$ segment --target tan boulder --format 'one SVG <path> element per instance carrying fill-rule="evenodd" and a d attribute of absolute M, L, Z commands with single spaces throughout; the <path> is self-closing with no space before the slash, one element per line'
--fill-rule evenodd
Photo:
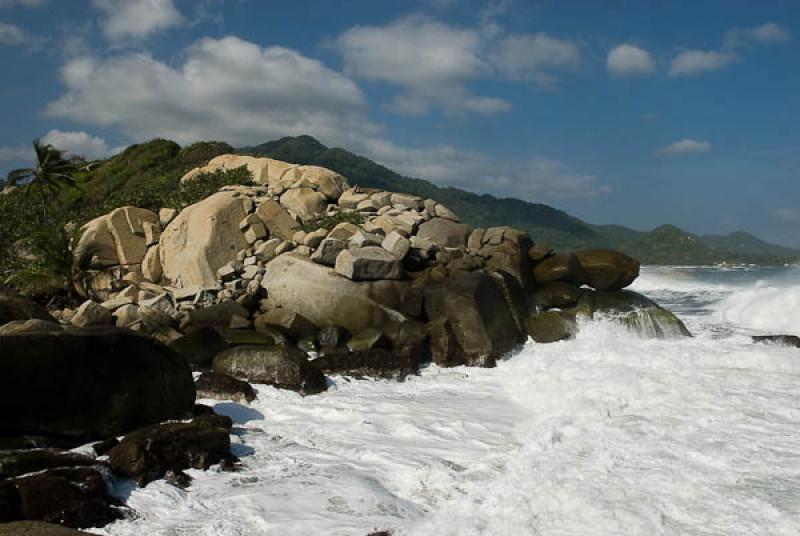
<path fill-rule="evenodd" d="M 293 253 L 280 256 L 269 264 L 268 276 L 262 281 L 262 285 L 267 291 L 268 300 L 271 306 L 284 308 L 298 313 L 320 328 L 328 326 L 340 326 L 352 333 L 358 333 L 370 328 L 380 329 L 390 337 L 400 332 L 400 328 L 409 321 L 400 311 L 404 298 L 410 287 L 410 281 L 373 281 L 357 282 L 338 276 L 334 270 Z"/>
<path fill-rule="evenodd" d="M 109 266 L 120 264 L 114 239 L 109 230 L 107 224 L 107 215 L 103 215 L 90 221 L 83 226 L 81 230 L 81 236 L 79 240 L 75 251 L 76 255 L 83 255 L 85 251 L 92 255 L 94 265 Z"/>
<path fill-rule="evenodd" d="M 216 282 L 216 273 L 218 269 L 235 259 L 238 252 L 247 248 L 248 245 L 239 227 L 239 223 L 247 214 L 244 197 L 238 195 L 234 192 L 219 192 L 183 210 L 163 231 L 160 242 L 160 256 L 164 279 L 178 287 L 203 286 L 213 286 Z"/>
<path fill-rule="evenodd" d="M 327 205 L 326 197 L 322 194 L 310 188 L 296 188 L 286 191 L 280 198 L 281 205 L 298 215 L 302 221 L 308 222 L 326 215 Z"/>
<path fill-rule="evenodd" d="M 270 236 L 279 238 L 283 240 L 290 240 L 299 227 L 298 223 L 293 219 L 286 209 L 281 206 L 281 204 L 273 200 L 268 200 L 261 203 L 257 209 L 256 214 L 268 229 Z"/>
<path fill-rule="evenodd" d="M 428 239 L 438 246 L 443 247 L 465 247 L 469 235 L 471 230 L 468 225 L 458 223 L 442 218 L 433 218 L 419 226 L 419 230 L 417 236 L 424 239 Z"/>
<path fill-rule="evenodd" d="M 143 260 L 141 268 L 143 277 L 147 280 L 153 283 L 157 283 L 161 280 L 162 274 L 162 269 L 159 251 L 159 245 L 157 244 L 149 248 Z"/>
<path fill-rule="evenodd" d="M 302 179 L 307 181 L 316 186 L 319 192 L 323 194 L 328 200 L 335 203 L 348 187 L 347 180 L 341 175 L 333 171 L 323 167 L 310 165 L 301 165 L 296 168 L 299 172 Z"/>
<path fill-rule="evenodd" d="M 147 242 L 145 236 L 144 223 L 150 223 L 158 226 L 159 222 L 158 215 L 148 210 L 135 207 L 122 207 L 114 210 L 105 216 L 108 228 L 115 242 L 120 265 L 129 265 L 141 263 L 147 250 Z"/>

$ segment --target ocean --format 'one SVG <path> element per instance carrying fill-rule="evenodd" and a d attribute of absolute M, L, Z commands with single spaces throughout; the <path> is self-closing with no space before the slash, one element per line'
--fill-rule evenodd
<path fill-rule="evenodd" d="M 493 369 L 428 367 L 405 382 L 361 380 L 334 377 L 328 393 L 306 397 L 265 386 L 256 386 L 259 398 L 250 406 L 201 400 L 234 419 L 234 453 L 243 459 L 241 472 L 189 471 L 195 481 L 186 492 L 159 481 L 140 489 L 119 482 L 115 490 L 138 514 L 93 532 L 116 536 L 365 535 L 374 530 L 391 530 L 393 535 L 518 535 L 800 535 L 800 349 L 751 343 L 751 334 L 800 334 L 800 271 L 796 268 L 718 268 L 646 267 L 632 288 L 676 312 L 696 336 L 687 339 L 659 340 L 643 339 L 617 325 L 603 320 L 584 323 L 576 340 L 546 345 L 530 343 Z"/>

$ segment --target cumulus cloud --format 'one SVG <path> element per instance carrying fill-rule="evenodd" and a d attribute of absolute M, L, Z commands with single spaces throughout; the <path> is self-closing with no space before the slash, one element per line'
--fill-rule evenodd
<path fill-rule="evenodd" d="M 679 53 L 673 60 L 670 69 L 669 76 L 673 77 L 688 76 L 702 73 L 721 70 L 736 60 L 736 56 L 730 52 L 711 50 L 686 50 Z"/>
<path fill-rule="evenodd" d="M 179 24 L 183 21 L 183 17 L 171 0 L 93 0 L 92 3 L 95 8 L 103 12 L 104 17 L 101 24 L 104 35 L 111 41 L 118 41 L 128 38 L 138 39 Z"/>
<path fill-rule="evenodd" d="M 609 192 L 608 187 L 600 183 L 599 178 L 594 175 L 576 172 L 560 161 L 539 157 L 522 160 L 501 159 L 476 151 L 466 151 L 446 145 L 423 149 L 402 147 L 382 139 L 364 140 L 361 150 L 371 158 L 405 175 L 429 179 L 441 185 L 453 186 L 480 193 L 490 193 L 503 197 L 515 197 L 530 201 L 544 201 L 573 198 L 591 198 Z"/>
<path fill-rule="evenodd" d="M 652 73 L 655 69 L 655 64 L 649 52 L 641 47 L 625 43 L 617 46 L 610 50 L 607 59 L 607 68 L 610 74 L 615 77 L 623 77 L 647 74 Z"/>
<path fill-rule="evenodd" d="M 391 107 L 394 111 L 411 114 L 422 114 L 436 106 L 450 113 L 472 112 L 490 114 L 508 110 L 511 104 L 500 98 L 476 95 L 467 88 L 470 82 L 499 77 L 520 81 L 531 81 L 542 87 L 551 88 L 556 86 L 559 73 L 575 69 L 580 63 L 580 50 L 574 42 L 555 38 L 545 34 L 507 34 L 489 17 L 480 28 L 464 28 L 447 25 L 423 16 L 412 16 L 397 20 L 385 26 L 356 26 L 346 31 L 333 41 L 332 45 L 342 56 L 346 72 L 358 78 L 385 82 L 401 87 L 403 92 L 394 98 Z"/>
<path fill-rule="evenodd" d="M 25 31 L 13 24 L 2 22 L 0 20 L 0 45 L 21 45 L 27 43 L 29 39 Z"/>
<path fill-rule="evenodd" d="M 676 155 L 681 154 L 704 153 L 711 152 L 712 146 L 710 142 L 704 140 L 700 141 L 687 138 L 684 138 L 668 145 L 660 149 L 658 153 L 662 155 Z"/>
<path fill-rule="evenodd" d="M 777 219 L 784 222 L 791 223 L 795 223 L 800 222 L 800 210 L 795 208 L 785 207 L 779 207 L 772 210 L 772 215 Z"/>
<path fill-rule="evenodd" d="M 387 82 L 400 86 L 406 91 L 393 100 L 392 109 L 402 113 L 417 114 L 427 112 L 433 104 L 451 112 L 469 112 L 492 113 L 508 109 L 509 103 L 500 99 L 473 95 L 464 86 L 465 82 L 491 75 L 492 68 L 480 55 L 481 42 L 479 33 L 474 30 L 451 27 L 421 16 L 413 16 L 398 20 L 386 26 L 356 26 L 346 31 L 333 41 L 332 45 L 342 55 L 346 73 L 363 79 Z"/>
<path fill-rule="evenodd" d="M 108 157 L 113 153 L 104 139 L 82 131 L 61 131 L 57 129 L 52 129 L 40 139 L 43 143 L 51 145 L 57 149 L 67 152 L 70 155 L 82 156 L 90 160 Z"/>
<path fill-rule="evenodd" d="M 203 139 L 223 139 L 234 144 L 245 145 L 280 136 L 306 133 L 339 143 L 346 143 L 354 138 L 376 135 L 377 127 L 366 119 L 364 96 L 354 81 L 293 50 L 275 46 L 263 48 L 234 36 L 220 39 L 203 39 L 187 48 L 182 65 L 167 64 L 145 54 L 126 54 L 103 59 L 84 57 L 68 61 L 60 71 L 67 92 L 47 106 L 45 115 L 96 125 L 118 128 L 135 142 L 159 136 L 185 143 Z"/>
<path fill-rule="evenodd" d="M 577 44 L 569 40 L 555 38 L 543 33 L 536 34 L 519 34 L 509 35 L 501 38 L 490 53 L 490 57 L 492 62 L 504 76 L 512 79 L 532 81 L 541 87 L 550 89 L 557 85 L 559 72 L 573 70 L 580 65 L 580 51 Z"/>
<path fill-rule="evenodd" d="M 28 160 L 33 157 L 33 149 L 29 146 L 2 146 L 0 149 L 0 162 L 10 162 Z"/>
<path fill-rule="evenodd" d="M 778 25 L 771 22 L 749 28 L 734 28 L 725 33 L 722 47 L 717 50 L 701 50 L 691 49 L 680 51 L 672 61 L 669 76 L 674 77 L 688 76 L 721 70 L 738 60 L 742 53 L 758 45 L 769 45 L 787 42 L 791 37 L 789 33 Z"/>
<path fill-rule="evenodd" d="M 0 8 L 12 7 L 17 6 L 33 8 L 36 7 L 40 7 L 47 3 L 47 0 L 0 0 Z"/>

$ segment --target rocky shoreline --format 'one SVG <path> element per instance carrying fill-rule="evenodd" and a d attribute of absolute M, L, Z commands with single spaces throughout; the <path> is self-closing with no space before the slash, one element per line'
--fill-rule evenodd
<path fill-rule="evenodd" d="M 101 526 L 131 512 L 109 494 L 108 481 L 127 477 L 142 486 L 162 477 L 181 488 L 191 485 L 185 469 L 237 468 L 230 449 L 231 420 L 195 403 L 196 397 L 247 402 L 256 396 L 248 382 L 267 384 L 312 396 L 327 389 L 326 374 L 402 379 L 429 362 L 444 367 L 464 365 L 490 367 L 530 338 L 539 344 L 574 338 L 582 319 L 604 316 L 625 324 L 638 336 L 670 337 L 691 335 L 678 318 L 645 297 L 624 289 L 638 277 L 639 262 L 610 249 L 558 253 L 513 227 L 469 228 L 448 208 L 428 198 L 351 186 L 343 176 L 321 167 L 296 165 L 266 158 L 223 155 L 186 174 L 182 182 L 191 181 L 202 173 L 245 166 L 253 176 L 253 185 L 230 186 L 180 211 L 164 208 L 158 213 L 135 207 L 121 207 L 84 225 L 76 255 L 91 254 L 93 269 L 85 274 L 85 302 L 76 308 L 49 311 L 7 289 L 0 290 L 0 408 L 0 522 L 39 521 L 77 528 Z M 60 529 L 18 525 L 31 534 L 61 534 Z M 94 455 L 78 454 L 68 449 L 93 442 Z"/>

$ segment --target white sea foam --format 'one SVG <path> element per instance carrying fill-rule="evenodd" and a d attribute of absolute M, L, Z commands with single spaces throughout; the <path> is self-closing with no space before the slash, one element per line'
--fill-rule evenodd
<path fill-rule="evenodd" d="M 720 318 L 724 321 L 737 326 L 754 330 L 776 334 L 789 334 L 800 335 L 800 280 L 793 285 L 760 282 L 752 288 L 737 291 L 721 301 L 718 307 Z"/>
<path fill-rule="evenodd" d="M 249 407 L 231 403 L 216 404 L 217 411 L 233 417 L 235 449 L 245 466 L 239 473 L 190 471 L 196 481 L 185 493 L 159 481 L 139 490 L 118 486 L 140 516 L 95 531 L 111 535 L 364 535 L 375 529 L 392 529 L 396 535 L 753 535 L 800 535 L 800 355 L 798 349 L 754 344 L 742 333 L 715 339 L 700 321 L 694 339 L 650 340 L 632 337 L 624 328 L 600 321 L 584 325 L 577 340 L 547 345 L 530 344 L 494 369 L 430 368 L 403 383 L 336 378 L 329 392 L 304 398 L 290 392 L 257 385 L 259 399 Z M 710 323 L 714 314 L 700 314 Z"/>

